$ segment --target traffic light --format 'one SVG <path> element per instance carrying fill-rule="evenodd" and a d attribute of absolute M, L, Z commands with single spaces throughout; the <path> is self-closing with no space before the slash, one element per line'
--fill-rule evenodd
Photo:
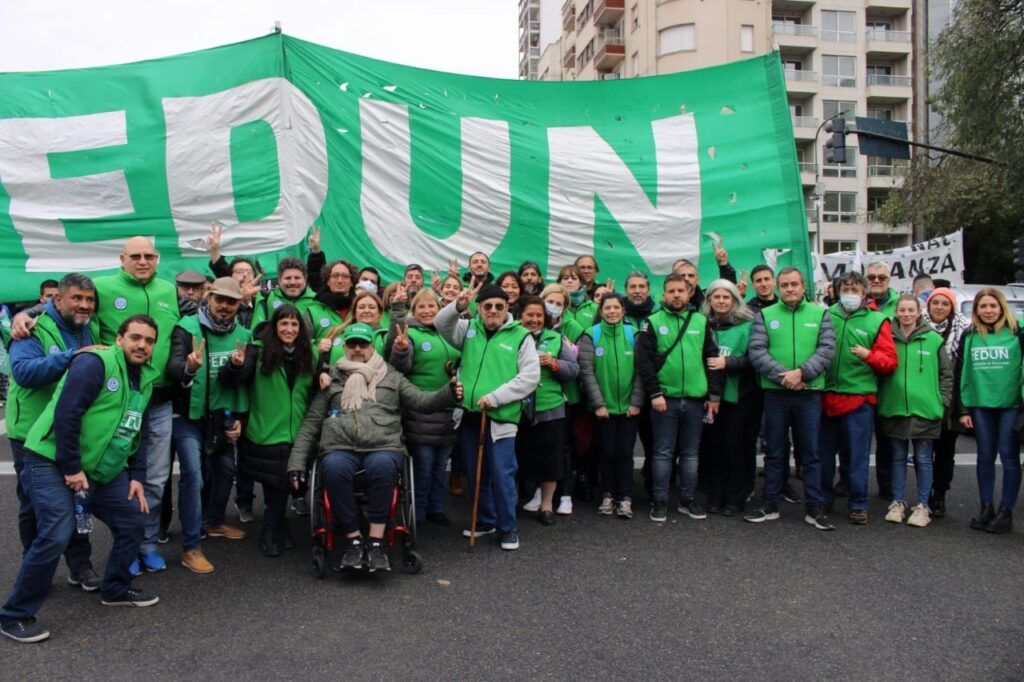
<path fill-rule="evenodd" d="M 826 143 L 825 159 L 828 164 L 842 164 L 846 162 L 846 123 L 844 117 L 839 117 L 825 122 L 825 131 L 831 134 L 830 138 Z"/>
<path fill-rule="evenodd" d="M 1015 278 L 1017 282 L 1024 282 L 1024 237 L 1018 237 L 1013 240 L 1014 253 L 1013 263 L 1016 269 Z"/>

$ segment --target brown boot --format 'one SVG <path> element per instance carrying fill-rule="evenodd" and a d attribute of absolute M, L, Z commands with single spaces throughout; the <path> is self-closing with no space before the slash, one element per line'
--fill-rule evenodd
<path fill-rule="evenodd" d="M 461 475 L 456 472 L 452 472 L 449 479 L 449 492 L 454 496 L 460 497 L 464 494 L 464 490 Z"/>

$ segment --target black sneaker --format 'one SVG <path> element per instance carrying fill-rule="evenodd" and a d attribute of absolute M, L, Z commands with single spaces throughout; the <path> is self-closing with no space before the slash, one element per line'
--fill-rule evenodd
<path fill-rule="evenodd" d="M 798 504 L 803 502 L 803 497 L 800 495 L 792 484 L 786 483 L 782 490 L 782 497 L 787 503 L 794 504 Z"/>
<path fill-rule="evenodd" d="M 946 516 L 946 511 L 945 492 L 937 492 L 933 491 L 930 497 L 929 506 L 932 518 L 942 518 Z"/>
<path fill-rule="evenodd" d="M 777 520 L 780 516 L 777 508 L 769 505 L 764 505 L 744 515 L 744 520 L 754 523 L 759 523 Z"/>
<path fill-rule="evenodd" d="M 158 534 L 157 542 L 161 545 L 166 544 L 170 541 L 169 528 L 161 527 Z"/>
<path fill-rule="evenodd" d="M 338 569 L 339 570 L 345 569 L 358 570 L 362 569 L 366 565 L 365 550 L 361 538 L 355 538 L 350 540 L 342 556 Z"/>
<path fill-rule="evenodd" d="M 475 529 L 475 533 L 471 533 L 469 528 L 463 529 L 463 537 L 470 538 L 468 537 L 474 536 L 477 538 L 497 532 L 494 526 L 486 524 L 478 524 Z"/>
<path fill-rule="evenodd" d="M 291 505 L 291 509 L 299 516 L 310 516 L 310 509 L 305 497 L 299 497 L 297 498 L 292 498 Z"/>
<path fill-rule="evenodd" d="M 663 522 L 667 521 L 668 503 L 664 500 L 655 500 L 652 505 L 649 515 L 650 520 L 657 522 Z"/>
<path fill-rule="evenodd" d="M 726 504 L 722 510 L 722 517 L 734 517 L 740 514 L 740 509 L 737 505 Z"/>
<path fill-rule="evenodd" d="M 836 528 L 822 508 L 809 510 L 805 516 L 805 522 L 814 526 L 817 530 L 832 531 Z"/>
<path fill-rule="evenodd" d="M 500 546 L 502 550 L 510 551 L 519 550 L 519 540 L 517 532 L 514 531 L 501 534 Z"/>
<path fill-rule="evenodd" d="M 159 597 L 151 592 L 129 588 L 125 593 L 115 598 L 102 597 L 101 604 L 108 606 L 123 606 L 146 607 L 154 605 L 159 602 Z"/>
<path fill-rule="evenodd" d="M 99 589 L 102 581 L 91 567 L 87 567 L 78 573 L 70 575 L 68 579 L 68 585 L 77 586 L 86 592 L 93 592 Z"/>
<path fill-rule="evenodd" d="M 50 637 L 50 632 L 36 622 L 36 618 L 29 618 L 29 619 L 0 624 L 0 634 L 12 640 L 22 643 L 33 643 L 42 641 Z"/>
<path fill-rule="evenodd" d="M 681 499 L 677 508 L 680 513 L 685 514 L 691 518 L 696 519 L 707 519 L 707 514 L 700 502 L 695 498 L 690 498 L 688 499 Z"/>
<path fill-rule="evenodd" d="M 366 564 L 370 573 L 379 571 L 390 572 L 390 565 L 388 557 L 382 543 L 378 541 L 370 543 L 366 551 Z"/>

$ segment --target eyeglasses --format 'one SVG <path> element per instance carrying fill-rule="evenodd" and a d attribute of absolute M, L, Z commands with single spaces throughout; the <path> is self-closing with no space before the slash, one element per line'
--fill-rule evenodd
<path fill-rule="evenodd" d="M 481 309 L 485 311 L 503 311 L 506 307 L 506 303 L 485 303 L 481 305 Z"/>
<path fill-rule="evenodd" d="M 339 272 L 329 274 L 329 279 L 334 280 L 350 280 L 351 276 L 349 273 Z"/>
<path fill-rule="evenodd" d="M 362 339 L 350 339 L 345 342 L 345 347 L 352 349 L 356 349 L 367 348 L 370 344 L 370 342 Z"/>
<path fill-rule="evenodd" d="M 157 260 L 159 256 L 155 253 L 134 253 L 132 254 L 127 254 L 127 256 L 130 260 L 134 261 L 147 260 L 145 261 L 153 260 Z"/>
<path fill-rule="evenodd" d="M 889 281 L 889 276 L 885 275 L 870 274 L 865 276 L 868 281 L 879 282 Z"/>

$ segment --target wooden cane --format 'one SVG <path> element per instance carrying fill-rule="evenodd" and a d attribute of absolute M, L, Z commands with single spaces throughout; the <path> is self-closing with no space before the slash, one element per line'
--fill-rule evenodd
<path fill-rule="evenodd" d="M 469 546 L 471 550 L 475 547 L 476 532 L 481 478 L 481 474 L 485 444 L 485 432 L 487 420 L 487 414 L 486 409 L 481 412 L 481 420 L 478 451 L 475 474 L 474 493 L 471 516 L 470 531 L 470 541 Z"/>

